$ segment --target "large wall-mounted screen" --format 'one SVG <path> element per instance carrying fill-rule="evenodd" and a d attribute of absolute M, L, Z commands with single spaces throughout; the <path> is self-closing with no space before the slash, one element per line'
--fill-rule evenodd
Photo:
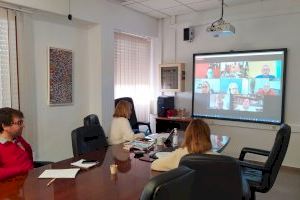
<path fill-rule="evenodd" d="M 284 103 L 285 74 L 286 68 L 286 59 L 287 49 L 273 49 L 271 50 L 260 50 L 231 52 L 209 53 L 204 53 L 194 54 L 193 59 L 194 63 L 193 74 L 193 107 L 192 112 L 193 117 L 199 117 L 223 119 L 275 124 L 283 123 Z"/>

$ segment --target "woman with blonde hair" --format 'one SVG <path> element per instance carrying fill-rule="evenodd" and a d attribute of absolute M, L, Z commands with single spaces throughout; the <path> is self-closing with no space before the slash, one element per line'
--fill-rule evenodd
<path fill-rule="evenodd" d="M 111 125 L 111 129 L 109 139 L 109 143 L 112 144 L 118 144 L 122 143 L 126 141 L 131 141 L 137 138 L 143 138 L 145 135 L 142 133 L 134 134 L 129 122 L 129 119 L 131 115 L 131 111 L 132 107 L 131 103 L 127 101 L 122 100 L 121 99 L 116 106 Z"/>
<path fill-rule="evenodd" d="M 161 171 L 167 171 L 178 167 L 180 161 L 183 156 L 187 154 L 193 153 L 216 154 L 218 153 L 216 153 L 211 151 L 212 147 L 211 141 L 210 138 L 210 129 L 209 127 L 203 120 L 199 119 L 193 119 L 188 126 L 184 134 L 185 135 L 183 143 L 180 148 L 179 148 L 172 152 L 168 155 L 162 158 L 160 158 L 156 160 L 152 163 L 151 168 L 152 170 Z"/>

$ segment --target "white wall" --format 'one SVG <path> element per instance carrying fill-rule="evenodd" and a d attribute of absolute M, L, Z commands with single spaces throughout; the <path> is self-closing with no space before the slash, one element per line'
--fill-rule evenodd
<path fill-rule="evenodd" d="M 99 100 L 100 108 L 102 110 L 91 110 L 91 112 L 101 112 L 100 119 L 106 133 L 109 132 L 112 115 L 114 108 L 114 52 L 114 31 L 122 31 L 148 37 L 157 38 L 158 36 L 158 21 L 151 17 L 146 16 L 137 12 L 129 10 L 117 4 L 110 3 L 104 0 L 90 0 L 86 1 L 76 0 L 72 0 L 72 13 L 74 17 L 101 24 L 101 41 L 100 70 L 100 74 L 94 73 L 91 78 L 101 80 L 101 84 L 96 89 L 96 93 L 93 94 L 94 98 Z M 155 55 L 155 59 L 154 64 L 159 62 L 159 55 Z"/>
<path fill-rule="evenodd" d="M 291 0 L 283 1 L 276 0 L 272 1 L 264 1 L 247 5 L 242 5 L 229 8 L 225 7 L 225 12 L 224 19 L 228 21 L 234 25 L 236 29 L 236 34 L 232 37 L 214 38 L 205 32 L 205 30 L 209 23 L 219 18 L 219 14 L 220 10 L 216 10 L 197 14 L 186 15 L 177 17 L 174 24 L 174 19 L 165 19 L 163 31 L 163 60 L 165 63 L 172 62 L 181 62 L 186 63 L 186 92 L 180 93 L 176 95 L 176 106 L 187 108 L 191 113 L 192 65 L 192 59 L 193 53 L 206 52 L 212 52 L 236 50 L 247 50 L 277 48 L 288 48 L 288 61 L 287 72 L 285 121 L 292 126 L 292 134 L 288 151 L 284 164 L 289 166 L 300 167 L 300 136 L 299 132 L 300 120 L 300 107 L 297 106 L 300 99 L 300 95 L 298 87 L 299 81 L 300 68 L 298 67 L 300 51 L 299 45 L 300 41 L 299 33 L 300 31 L 299 21 L 300 17 L 300 2 Z M 274 127 L 245 123 L 221 122 L 209 120 L 212 125 L 212 130 L 214 133 L 225 134 L 231 136 L 231 141 L 224 153 L 237 157 L 242 147 L 247 146 L 270 149 L 273 143 L 275 135 Z M 191 43 L 183 41 L 183 28 L 188 26 L 195 26 L 195 40 Z"/>
<path fill-rule="evenodd" d="M 105 0 L 88 0 L 84 1 L 80 0 L 71 0 L 71 11 L 73 18 L 83 20 L 97 24 L 100 31 L 98 36 L 94 34 L 91 40 L 95 40 L 96 43 L 100 44 L 100 52 L 97 48 L 99 60 L 92 64 L 95 71 L 90 78 L 92 80 L 100 80 L 100 85 L 93 85 L 94 91 L 91 95 L 93 100 L 93 105 L 97 99 L 100 106 L 92 105 L 91 108 L 90 112 L 97 113 L 101 113 L 99 117 L 106 133 L 109 132 L 110 124 L 114 107 L 113 101 L 114 97 L 114 61 L 113 63 L 114 55 L 113 53 L 114 49 L 114 42 L 113 35 L 114 31 L 122 31 L 139 35 L 153 37 L 153 38 L 158 37 L 158 22 L 156 19 L 128 9 L 118 4 L 109 2 Z M 64 11 L 69 9 L 63 9 L 64 5 L 60 4 L 52 3 L 51 0 L 44 0 L 39 6 L 35 6 L 35 0 L 29 0 L 25 1 L 17 0 L 8 0 L 5 2 L 13 3 L 18 5 L 31 7 L 53 13 L 66 15 L 69 13 Z"/>
<path fill-rule="evenodd" d="M 39 9 L 33 12 L 33 17 L 28 13 L 24 19 L 23 38 L 20 44 L 21 48 L 20 85 L 21 108 L 26 116 L 26 128 L 23 133 L 32 145 L 38 159 L 56 161 L 72 156 L 71 137 L 71 130 L 81 126 L 83 117 L 90 113 L 97 113 L 105 130 L 108 134 L 114 106 L 114 43 L 113 34 L 115 30 L 154 38 L 158 36 L 158 20 L 128 9 L 120 5 L 111 3 L 105 0 L 71 0 L 71 11 L 74 20 L 71 22 L 67 20 L 68 8 L 67 0 L 58 1 L 48 0 L 37 1 L 33 0 L 7 0 L 2 2 L 11 3 L 18 6 Z M 74 104 L 70 106 L 52 107 L 47 106 L 47 49 L 49 45 L 70 49 L 74 52 L 74 85 Z M 159 45 L 160 41 L 156 39 L 155 45 Z M 156 58 L 154 63 L 160 63 Z M 159 58 L 159 53 L 154 55 Z"/>
<path fill-rule="evenodd" d="M 32 8 L 36 9 L 51 12 L 53 12 L 57 14 L 67 15 L 69 11 L 69 0 L 1 0 L 0 2 L 6 3 L 13 4 L 29 8 Z"/>
<path fill-rule="evenodd" d="M 153 38 L 158 37 L 158 22 L 156 19 L 128 9 L 116 3 L 111 3 L 106 0 L 88 0 L 84 1 L 80 0 L 71 0 L 71 12 L 73 18 L 95 23 L 99 30 L 100 30 L 99 35 L 95 35 L 95 29 L 93 34 L 92 40 L 99 44 L 100 42 L 100 50 L 96 49 L 99 57 L 98 61 L 94 59 L 92 64 L 94 69 L 96 73 L 91 74 L 90 80 L 101 80 L 100 85 L 93 85 L 94 91 L 91 98 L 95 101 L 90 102 L 94 104 L 96 100 L 100 100 L 96 103 L 101 106 L 90 106 L 90 112 L 97 113 L 101 113 L 99 117 L 106 133 L 109 132 L 110 123 L 114 107 L 113 101 L 114 97 L 114 79 L 114 68 L 113 55 L 114 45 L 113 32 L 117 30 L 135 34 L 137 35 L 153 37 Z M 9 3 L 17 5 L 41 10 L 61 15 L 67 16 L 68 12 L 68 1 L 64 0 L 60 1 L 44 0 L 37 2 L 37 0 L 2 0 L 2 2 Z M 101 109 L 105 107 L 105 111 Z"/>
<path fill-rule="evenodd" d="M 88 32 L 87 25 L 76 23 L 70 23 L 61 19 L 61 17 L 47 15 L 47 16 L 36 15 L 32 16 L 24 15 L 24 27 L 25 27 L 23 39 L 27 43 L 22 46 L 23 57 L 30 57 L 34 59 L 21 62 L 19 68 L 24 72 L 20 74 L 21 83 L 20 93 L 21 105 L 21 110 L 24 110 L 26 122 L 25 135 L 29 133 L 29 139 L 35 152 L 36 159 L 51 160 L 60 160 L 72 156 L 71 135 L 71 131 L 83 124 L 82 119 L 88 112 L 89 99 L 88 86 Z M 71 49 L 73 53 L 73 104 L 68 106 L 48 106 L 48 83 L 47 79 L 48 69 L 48 48 L 49 46 L 67 49 Z M 31 31 L 26 27 L 31 27 Z M 34 123 L 34 128 L 32 128 L 32 123 Z M 30 76 L 30 81 L 27 77 Z"/>

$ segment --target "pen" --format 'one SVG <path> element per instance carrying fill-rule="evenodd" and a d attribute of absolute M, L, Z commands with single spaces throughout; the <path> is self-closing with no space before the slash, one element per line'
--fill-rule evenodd
<path fill-rule="evenodd" d="M 51 179 L 47 184 L 47 187 L 51 185 L 55 180 L 57 178 L 55 178 Z"/>

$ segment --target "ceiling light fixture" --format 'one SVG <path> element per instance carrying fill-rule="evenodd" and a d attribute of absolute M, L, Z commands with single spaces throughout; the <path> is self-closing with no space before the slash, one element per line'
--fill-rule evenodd
<path fill-rule="evenodd" d="M 229 23 L 224 21 L 223 17 L 224 11 L 224 0 L 222 0 L 222 7 L 221 14 L 221 18 L 211 24 L 206 30 L 215 37 L 226 36 L 232 35 L 235 34 L 235 27 Z"/>

